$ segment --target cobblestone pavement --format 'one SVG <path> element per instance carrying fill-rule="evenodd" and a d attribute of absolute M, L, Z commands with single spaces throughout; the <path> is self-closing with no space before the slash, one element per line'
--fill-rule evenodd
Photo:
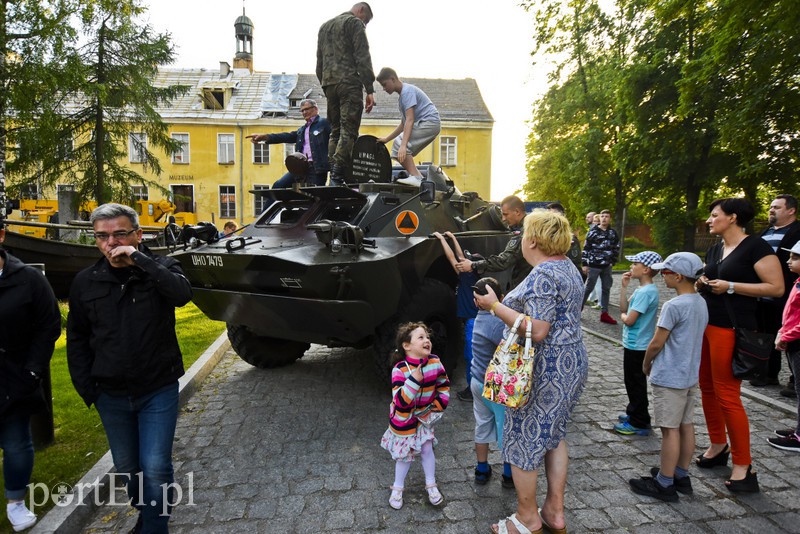
<path fill-rule="evenodd" d="M 394 512 L 387 503 L 395 466 L 378 442 L 387 425 L 389 390 L 374 377 L 371 352 L 315 347 L 293 366 L 265 371 L 248 366 L 230 351 L 180 414 L 175 448 L 176 478 L 184 490 L 181 502 L 172 513 L 171 533 L 344 533 L 363 532 L 456 533 L 489 532 L 489 524 L 515 511 L 515 492 L 500 487 L 501 456 L 494 449 L 489 457 L 497 475 L 486 486 L 476 486 L 471 479 L 474 467 L 471 404 L 454 399 L 437 429 L 437 479 L 447 502 L 437 509 L 426 502 L 421 465 L 416 461 L 407 479 L 404 509 Z M 753 458 L 763 492 L 755 495 L 733 495 L 723 487 L 731 469 L 719 467 L 709 470 L 691 469 L 695 493 L 670 504 L 635 495 L 629 489 L 627 479 L 644 475 L 659 462 L 660 433 L 645 437 L 624 437 L 614 434 L 611 427 L 627 402 L 621 375 L 622 350 L 618 344 L 593 335 L 584 336 L 590 355 L 590 378 L 568 433 L 571 460 L 566 498 L 567 523 L 571 532 L 642 533 L 719 533 L 742 532 L 775 533 L 800 532 L 800 455 L 773 449 L 766 441 L 773 429 L 794 425 L 792 412 L 750 399 L 744 400 L 751 422 Z M 102 506 L 83 533 L 128 532 L 136 519 L 126 506 Z M 698 455 L 709 442 L 699 406 L 696 412 Z M 455 372 L 453 392 L 465 387 L 463 367 Z M 593 326 L 598 312 L 585 310 L 586 325 Z M 545 494 L 544 477 L 540 477 L 539 495 Z M 603 332 L 618 340 L 619 333 L 609 330 Z"/>

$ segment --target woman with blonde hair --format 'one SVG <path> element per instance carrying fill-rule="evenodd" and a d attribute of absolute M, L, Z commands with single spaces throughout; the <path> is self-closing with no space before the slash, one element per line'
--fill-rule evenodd
<path fill-rule="evenodd" d="M 542 532 L 543 526 L 553 533 L 565 533 L 564 494 L 567 476 L 568 454 L 565 438 L 567 424 L 584 388 L 588 373 L 588 360 L 580 325 L 583 283 L 580 275 L 566 255 L 571 243 L 571 228 L 563 214 L 538 209 L 525 217 L 521 248 L 523 256 L 533 268 L 525 280 L 510 292 L 501 303 L 490 287 L 486 295 L 475 295 L 477 307 L 493 312 L 507 324 L 507 330 L 521 313 L 526 316 L 519 331 L 523 333 L 530 320 L 535 351 L 534 381 L 528 402 L 522 408 L 506 410 L 503 437 L 503 459 L 512 465 L 512 475 L 518 498 L 517 512 L 491 527 L 497 533 L 525 534 Z M 537 504 L 536 493 L 538 470 L 543 462 L 547 473 L 547 493 L 540 509 Z"/>

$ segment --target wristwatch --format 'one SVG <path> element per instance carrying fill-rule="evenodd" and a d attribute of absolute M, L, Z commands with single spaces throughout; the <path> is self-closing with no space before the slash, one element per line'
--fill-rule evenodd
<path fill-rule="evenodd" d="M 727 290 L 727 293 L 732 295 L 735 291 L 734 290 L 735 285 L 734 282 L 730 281 L 729 282 L 729 286 Z"/>

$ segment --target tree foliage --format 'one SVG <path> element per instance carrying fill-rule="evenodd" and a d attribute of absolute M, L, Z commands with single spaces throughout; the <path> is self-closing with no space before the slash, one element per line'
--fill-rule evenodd
<path fill-rule="evenodd" d="M 743 194 L 756 202 L 778 192 L 798 193 L 797 176 L 800 146 L 800 40 L 795 29 L 800 21 L 800 13 L 790 1 L 730 0 L 618 0 L 607 13 L 589 0 L 539 0 L 523 4 L 535 13 L 535 52 L 547 52 L 557 59 L 549 90 L 536 104 L 528 148 L 528 181 L 524 190 L 531 196 L 560 199 L 577 214 L 613 205 L 617 215 L 626 207 L 653 226 L 656 239 L 667 249 L 693 250 L 696 222 L 705 218 L 701 205 L 720 194 Z"/>
<path fill-rule="evenodd" d="M 167 126 L 156 111 L 156 107 L 185 92 L 188 88 L 179 86 L 157 87 L 153 85 L 158 66 L 172 63 L 174 51 L 168 34 L 159 34 L 140 20 L 145 11 L 139 0 L 97 0 L 72 7 L 69 22 L 78 22 L 80 33 L 71 32 L 60 54 L 37 68 L 50 74 L 54 84 L 45 91 L 48 103 L 34 110 L 29 120 L 20 120 L 18 126 L 18 144 L 20 148 L 10 168 L 20 184 L 36 181 L 46 187 L 58 182 L 74 184 L 79 199 L 93 199 L 101 203 L 113 200 L 125 202 L 131 199 L 131 185 L 138 183 L 159 187 L 147 174 L 159 175 L 161 171 L 156 149 L 169 154 L 180 146 L 169 136 Z M 142 165 L 140 172 L 126 165 L 129 149 L 140 154 Z M 61 32 L 66 24 L 53 26 L 53 33 Z"/>

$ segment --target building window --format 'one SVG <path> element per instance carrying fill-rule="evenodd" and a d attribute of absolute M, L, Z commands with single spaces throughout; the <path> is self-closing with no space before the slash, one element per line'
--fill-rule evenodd
<path fill-rule="evenodd" d="M 234 164 L 235 159 L 234 142 L 234 134 L 218 134 L 218 164 Z"/>
<path fill-rule="evenodd" d="M 253 147 L 253 163 L 258 164 L 270 164 L 270 154 L 269 145 L 265 143 L 256 143 L 252 145 Z"/>
<path fill-rule="evenodd" d="M 146 151 L 147 153 L 147 138 L 146 133 L 138 132 L 129 134 L 129 161 L 132 163 L 144 163 L 147 158 Z"/>
<path fill-rule="evenodd" d="M 457 163 L 457 136 L 440 136 L 440 166 L 455 166 Z"/>
<path fill-rule="evenodd" d="M 148 200 L 149 198 L 148 190 L 147 186 L 139 185 L 131 185 L 131 195 L 134 202 L 141 200 Z"/>
<path fill-rule="evenodd" d="M 59 159 L 63 160 L 68 161 L 73 159 L 74 142 L 71 136 L 66 136 L 61 138 L 57 146 L 58 154 Z"/>
<path fill-rule="evenodd" d="M 254 196 L 254 216 L 258 217 L 267 207 L 270 203 L 270 201 L 266 195 L 256 194 Z M 254 184 L 253 189 L 256 190 L 269 190 L 271 186 L 262 184 Z"/>
<path fill-rule="evenodd" d="M 217 89 L 204 89 L 202 98 L 203 98 L 204 109 L 215 110 L 222 110 L 225 106 L 225 94 L 223 90 Z"/>
<path fill-rule="evenodd" d="M 189 155 L 189 133 L 172 133 L 171 138 L 181 143 L 181 148 L 173 152 L 172 157 L 172 163 L 177 164 L 187 164 L 190 162 Z"/>
<path fill-rule="evenodd" d="M 37 184 L 33 183 L 26 184 L 21 184 L 19 191 L 20 198 L 25 199 L 39 199 Z"/>
<path fill-rule="evenodd" d="M 296 145 L 293 143 L 285 143 L 284 146 L 284 157 L 288 157 L 288 156 L 296 151 L 295 148 Z"/>
<path fill-rule="evenodd" d="M 236 201 L 235 186 L 227 185 L 219 185 L 220 211 L 220 218 L 236 218 Z"/>

